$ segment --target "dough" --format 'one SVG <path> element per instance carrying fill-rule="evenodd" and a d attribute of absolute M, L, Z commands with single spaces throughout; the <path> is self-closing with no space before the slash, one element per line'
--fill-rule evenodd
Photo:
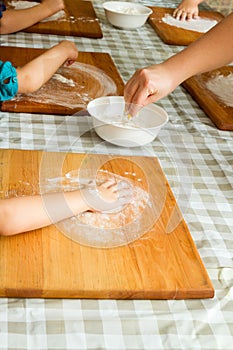
<path fill-rule="evenodd" d="M 206 32 L 208 31 L 219 22 L 215 21 L 217 20 L 211 20 L 206 18 L 192 19 L 188 21 L 187 20 L 185 21 L 178 20 L 169 14 L 166 14 L 162 19 L 163 22 L 169 25 L 181 28 L 188 30 L 205 33 Z"/>

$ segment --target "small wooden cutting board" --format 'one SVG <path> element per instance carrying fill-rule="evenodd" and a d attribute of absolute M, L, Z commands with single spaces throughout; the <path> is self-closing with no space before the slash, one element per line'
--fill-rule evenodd
<path fill-rule="evenodd" d="M 214 294 L 213 287 L 188 229 L 157 159 L 152 157 L 115 156 L 55 153 L 46 153 L 35 151 L 0 150 L 0 193 L 1 197 L 30 194 L 35 194 L 39 192 L 39 172 L 41 171 L 42 157 L 46 157 L 49 164 L 48 168 L 43 169 L 48 176 L 56 178 L 59 161 L 62 166 L 60 170 L 63 175 L 77 169 L 86 164 L 87 160 L 94 166 L 100 163 L 104 164 L 103 169 L 128 178 L 134 182 L 135 175 L 139 186 L 155 194 L 151 197 L 153 210 L 160 208 L 156 215 L 157 219 L 141 237 L 125 245 L 112 248 L 100 248 L 85 246 L 73 241 L 60 232 L 54 225 L 19 235 L 0 238 L 0 297 L 74 298 L 141 299 L 168 299 L 211 298 Z M 170 234 L 165 230 L 169 222 L 175 224 Z M 149 187 L 148 177 L 152 176 L 153 186 Z M 140 220 L 149 221 L 149 216 L 142 216 Z"/>
<path fill-rule="evenodd" d="M 228 106 L 217 96 L 206 87 L 206 83 L 218 75 L 226 76 L 233 73 L 233 66 L 225 66 L 218 69 L 202 74 L 194 76 L 182 83 L 185 88 L 191 95 L 196 101 L 199 105 L 206 113 L 213 122 L 219 129 L 224 130 L 233 131 L 233 107 Z M 232 98 L 233 101 L 233 95 Z"/>
<path fill-rule="evenodd" d="M 101 28 L 97 17 L 91 1 L 69 0 L 64 0 L 65 7 L 64 10 L 66 14 L 65 18 L 62 20 L 51 21 L 45 22 L 40 22 L 30 27 L 23 30 L 23 31 L 33 33 L 48 34 L 63 35 L 83 37 L 96 38 L 102 38 L 103 36 Z M 7 0 L 6 5 L 11 3 L 11 0 Z"/>
<path fill-rule="evenodd" d="M 92 74 L 85 73 L 85 65 L 82 73 L 82 67 L 78 70 L 73 69 L 74 65 L 70 67 L 71 73 L 69 78 L 72 78 L 72 70 L 76 75 L 77 84 L 75 87 L 60 83 L 60 89 L 58 83 L 58 82 L 50 87 L 43 98 L 38 99 L 37 94 L 34 99 L 30 98 L 26 95 L 21 95 L 20 99 L 13 99 L 2 103 L 0 107 L 2 111 L 15 112 L 53 114 L 72 115 L 80 110 L 85 109 L 88 102 L 94 98 L 101 97 L 104 84 L 104 74 L 111 79 L 114 86 L 112 94 L 110 91 L 109 95 L 123 95 L 124 87 L 124 83 L 111 57 L 108 53 L 85 52 L 79 52 L 77 62 L 81 64 L 90 65 L 94 71 L 99 69 L 99 78 L 94 78 Z M 15 67 L 22 66 L 45 51 L 44 49 L 9 47 L 2 46 L 0 52 L 0 60 L 5 61 L 10 60 Z M 45 101 L 46 97 L 50 97 L 56 92 L 58 95 L 60 91 L 60 101 L 59 99 L 59 94 L 56 103 L 54 99 Z M 85 97 L 85 101 L 81 99 L 81 106 L 75 104 L 81 93 Z M 74 96 L 74 104 L 66 104 L 72 93 Z M 51 91 L 50 92 L 51 88 L 55 90 Z M 77 99 L 75 96 L 77 93 Z"/>
<path fill-rule="evenodd" d="M 198 32 L 185 29 L 169 25 L 163 22 L 162 18 L 167 14 L 173 15 L 172 14 L 174 10 L 173 8 L 150 7 L 154 12 L 149 16 L 148 20 L 149 24 L 153 27 L 156 32 L 163 41 L 164 43 L 172 45 L 180 45 L 184 46 L 188 45 L 198 39 L 203 33 Z M 200 17 L 206 18 L 219 21 L 225 17 L 218 12 L 206 11 L 200 11 L 199 14 Z"/>

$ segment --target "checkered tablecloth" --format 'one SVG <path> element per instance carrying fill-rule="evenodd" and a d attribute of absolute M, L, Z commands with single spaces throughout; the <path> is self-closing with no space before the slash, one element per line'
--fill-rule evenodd
<path fill-rule="evenodd" d="M 64 117 L 64 116 L 15 113 L 0 113 L 0 147 L 32 150 L 57 150 L 65 152 L 92 152 L 128 155 L 148 155 L 158 157 L 164 172 L 172 188 L 195 243 L 215 288 L 215 298 L 206 300 L 171 300 L 167 301 L 135 300 L 94 300 L 0 299 L 0 350 L 69 350 L 100 349 L 113 350 L 175 350 L 188 349 L 212 350 L 223 349 L 233 350 L 233 182 L 233 132 L 219 131 L 187 92 L 181 86 L 172 93 L 158 102 L 169 114 L 169 122 L 151 145 L 141 148 L 129 149 L 112 146 L 100 140 L 93 130 L 87 117 Z M 76 38 L 25 33 L 0 36 L 0 45 L 28 47 L 48 48 L 63 39 L 73 39 L 80 51 L 97 51 L 110 53 L 123 79 L 127 81 L 137 68 L 160 62 L 182 49 L 182 47 L 165 45 L 158 37 L 148 23 L 138 30 L 128 31 L 119 30 L 110 26 L 105 17 L 102 5 L 102 0 L 93 3 L 104 34 L 103 39 Z M 174 7 L 177 2 L 167 1 L 144 1 L 140 2 L 149 5 Z"/>

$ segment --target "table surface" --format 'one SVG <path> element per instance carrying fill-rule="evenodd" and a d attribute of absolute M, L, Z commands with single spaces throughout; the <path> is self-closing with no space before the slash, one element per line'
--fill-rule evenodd
<path fill-rule="evenodd" d="M 218 130 L 187 92 L 181 86 L 172 93 L 158 102 L 169 114 L 169 121 L 154 142 L 147 147 L 131 149 L 120 148 L 106 143 L 99 139 L 92 129 L 89 118 L 50 115 L 5 113 L 0 113 L 0 148 L 6 148 L 98 153 L 157 156 L 176 197 L 195 243 L 215 288 L 215 298 L 202 300 L 89 300 L 37 299 L 0 299 L 0 350 L 31 350 L 112 349 L 116 350 L 202 349 L 206 350 L 233 349 L 233 190 L 232 186 L 233 170 L 233 143 L 232 132 Z M 104 35 L 103 39 L 76 38 L 24 33 L 0 36 L 0 45 L 27 47 L 49 48 L 63 39 L 73 39 L 81 51 L 93 51 L 110 53 L 123 79 L 127 81 L 137 68 L 160 62 L 182 49 L 182 47 L 168 46 L 161 41 L 149 24 L 132 31 L 125 31 L 114 28 L 106 21 L 101 1 L 93 1 Z M 156 6 L 175 7 L 175 2 L 157 1 Z M 148 5 L 154 5 L 154 1 L 139 1 Z"/>

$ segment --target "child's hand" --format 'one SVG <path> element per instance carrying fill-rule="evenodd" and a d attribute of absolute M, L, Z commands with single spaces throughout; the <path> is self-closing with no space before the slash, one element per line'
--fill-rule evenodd
<path fill-rule="evenodd" d="M 64 66 L 69 66 L 73 64 L 76 60 L 78 56 L 78 50 L 74 43 L 70 41 L 66 40 L 64 40 L 58 44 L 58 48 L 59 46 L 64 52 L 67 58 L 65 61 Z"/>
<path fill-rule="evenodd" d="M 51 10 L 51 14 L 53 14 L 59 11 L 64 9 L 64 4 L 63 0 L 41 0 L 41 4 L 42 4 Z"/>
<path fill-rule="evenodd" d="M 131 184 L 127 181 L 121 181 L 117 183 L 113 180 L 108 180 L 103 183 L 95 188 L 88 187 L 81 191 L 83 198 L 88 205 L 90 211 L 99 211 L 110 212 L 115 210 L 120 209 L 129 202 L 132 198 L 133 190 Z"/>
<path fill-rule="evenodd" d="M 198 17 L 198 2 L 195 0 L 183 0 L 178 7 L 174 10 L 173 14 L 173 18 L 174 17 L 179 20 L 186 20 L 197 19 Z"/>

